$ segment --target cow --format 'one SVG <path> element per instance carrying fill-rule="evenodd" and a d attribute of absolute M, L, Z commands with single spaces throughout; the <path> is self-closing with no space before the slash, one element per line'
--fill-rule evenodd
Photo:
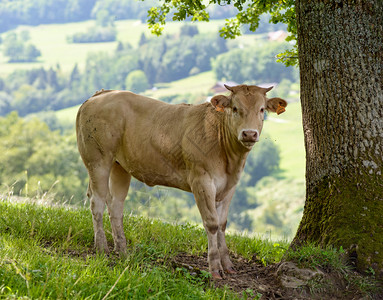
<path fill-rule="evenodd" d="M 231 94 L 214 96 L 209 102 L 197 105 L 180 104 L 174 105 L 127 91 L 101 90 L 83 103 L 78 112 L 76 122 L 76 128 L 78 148 L 89 175 L 88 196 L 90 200 L 94 232 L 95 248 L 101 252 L 108 252 L 108 247 L 103 226 L 103 213 L 106 205 L 109 212 L 115 251 L 124 255 L 127 249 L 125 236 L 123 230 L 123 205 L 129 189 L 131 176 L 150 186 L 161 185 L 176 188 L 193 193 L 208 239 L 208 256 L 209 270 L 213 279 L 221 279 L 224 272 L 231 274 L 236 272 L 229 256 L 229 252 L 225 239 L 225 233 L 229 206 L 250 150 L 259 139 L 263 126 L 265 111 L 275 112 L 287 106 L 287 102 L 280 98 L 267 98 L 265 94 L 273 88 L 264 88 L 253 85 L 225 86 Z"/>

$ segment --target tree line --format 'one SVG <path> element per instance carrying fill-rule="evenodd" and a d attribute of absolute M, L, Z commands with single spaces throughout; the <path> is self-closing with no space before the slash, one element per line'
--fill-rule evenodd
<path fill-rule="evenodd" d="M 147 14 L 148 9 L 152 6 L 154 1 L 141 2 L 132 0 L 68 0 L 20 0 L 18 1 L 6 0 L 0 2 L 0 33 L 9 30 L 21 24 L 31 25 L 74 22 L 86 20 L 93 18 L 101 11 L 105 11 L 117 19 L 130 19 L 145 18 Z"/>
<path fill-rule="evenodd" d="M 156 5 L 156 1 L 152 0 L 145 1 L 127 0 L 29 0 L 20 0 L 16 1 L 10 0 L 4 0 L 0 2 L 0 32 L 5 32 L 19 25 L 32 25 L 75 22 L 91 19 L 95 19 L 100 13 L 110 15 L 114 20 L 129 19 L 140 19 L 145 22 L 149 9 Z M 234 7 L 230 6 L 223 9 L 216 9 L 214 6 L 209 12 L 212 19 L 221 19 L 230 17 L 235 14 Z"/>

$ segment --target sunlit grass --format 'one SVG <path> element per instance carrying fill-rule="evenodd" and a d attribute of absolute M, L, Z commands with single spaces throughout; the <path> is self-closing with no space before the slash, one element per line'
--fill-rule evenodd
<path fill-rule="evenodd" d="M 180 252 L 199 255 L 207 252 L 207 239 L 204 230 L 199 226 L 191 224 L 171 224 L 160 220 L 128 215 L 124 217 L 124 228 L 128 243 L 128 258 L 121 259 L 114 255 L 108 256 L 96 255 L 93 249 L 93 231 L 90 211 L 86 208 L 74 208 L 44 206 L 28 203 L 13 204 L 7 199 L 2 199 L 0 205 L 0 297 L 15 297 L 75 299 L 103 299 L 107 293 L 110 297 L 144 299 L 151 298 L 186 299 L 237 299 L 237 295 L 225 289 L 216 289 L 204 278 L 188 276 L 171 268 L 166 261 Z M 281 250 L 287 247 L 285 242 L 282 248 L 278 248 L 274 243 L 237 235 L 228 236 L 229 246 L 234 252 L 250 259 L 254 253 L 266 264 L 281 260 Z M 104 221 L 108 242 L 112 245 L 111 229 L 106 215 Z"/>

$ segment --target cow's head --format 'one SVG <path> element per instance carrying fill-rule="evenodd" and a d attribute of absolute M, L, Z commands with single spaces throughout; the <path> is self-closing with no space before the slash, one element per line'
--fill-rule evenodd
<path fill-rule="evenodd" d="M 287 102 L 280 98 L 267 98 L 265 94 L 273 88 L 263 88 L 253 85 L 241 85 L 230 87 L 226 85 L 224 86 L 232 93 L 228 96 L 220 95 L 215 96 L 211 99 L 211 103 L 219 113 L 225 113 L 228 120 L 228 130 L 233 134 L 231 135 L 236 136 L 241 145 L 250 150 L 259 139 L 263 126 L 264 116 L 265 110 L 272 112 L 277 112 L 278 109 L 282 109 L 287 106 Z"/>

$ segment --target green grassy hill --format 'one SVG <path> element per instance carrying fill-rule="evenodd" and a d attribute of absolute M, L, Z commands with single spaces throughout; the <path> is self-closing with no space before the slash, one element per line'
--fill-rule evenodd
<path fill-rule="evenodd" d="M 96 255 L 93 249 L 93 232 L 90 210 L 83 208 L 71 209 L 64 207 L 41 206 L 29 203 L 12 203 L 3 197 L 0 201 L 0 298 L 19 298 L 25 296 L 34 299 L 103 299 L 107 295 L 111 298 L 156 299 L 237 299 L 239 295 L 227 288 L 216 288 L 210 281 L 205 258 L 201 269 L 188 270 L 187 264 L 180 261 L 181 257 L 189 257 L 203 255 L 207 250 L 207 239 L 203 229 L 189 224 L 175 225 L 156 220 L 133 216 L 125 216 L 124 221 L 129 252 L 126 259 L 122 259 L 112 253 L 110 256 Z M 280 260 L 287 245 L 280 242 L 277 247 L 270 241 L 263 241 L 256 239 L 232 235 L 228 237 L 229 248 L 244 259 L 250 259 L 256 252 L 259 259 L 266 263 L 271 263 Z M 108 242 L 112 245 L 111 229 L 107 217 L 104 217 Z"/>

